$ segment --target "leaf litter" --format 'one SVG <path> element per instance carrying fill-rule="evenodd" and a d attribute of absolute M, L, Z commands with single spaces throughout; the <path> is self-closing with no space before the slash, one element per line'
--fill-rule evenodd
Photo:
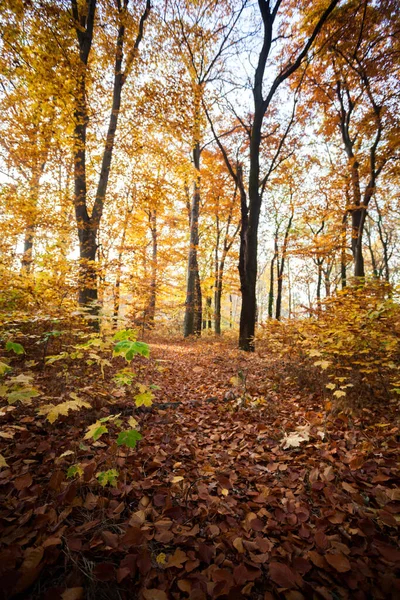
<path fill-rule="evenodd" d="M 283 383 L 277 387 L 274 375 L 280 366 L 261 354 L 245 355 L 226 343 L 196 341 L 175 343 L 155 339 L 145 373 L 150 383 L 158 385 L 153 406 L 138 408 L 128 394 L 114 394 L 104 381 L 93 382 L 88 391 L 92 398 L 113 398 L 114 405 L 96 401 L 94 411 L 60 413 L 54 425 L 28 405 L 2 413 L 2 432 L 19 423 L 11 438 L 2 438 L 0 482 L 2 498 L 1 518 L 0 585 L 3 598 L 79 599 L 84 598 L 204 599 L 213 598 L 273 600 L 398 598 L 400 593 L 396 571 L 400 561 L 398 546 L 399 506 L 397 424 L 385 407 L 354 414 L 324 412 L 322 400 Z M 139 423 L 142 438 L 134 449 L 118 447 L 106 433 L 90 444 L 84 438 L 88 429 L 111 412 L 128 414 L 132 423 Z M 116 486 L 103 487 L 97 476 L 102 468 L 109 478 L 114 475 L 106 457 L 114 451 Z M 78 462 L 80 471 L 74 478 L 67 478 L 67 470 Z M 55 381 L 43 374 L 42 389 L 50 388 Z M 242 388 L 237 374 L 246 372 L 246 390 Z M 77 389 L 86 384 L 74 381 Z"/>

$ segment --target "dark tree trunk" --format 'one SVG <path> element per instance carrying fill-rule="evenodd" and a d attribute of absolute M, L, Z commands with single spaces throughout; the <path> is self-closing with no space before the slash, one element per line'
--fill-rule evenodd
<path fill-rule="evenodd" d="M 390 255 L 389 257 L 388 239 L 388 235 L 384 231 L 382 221 L 382 214 L 379 207 L 377 200 L 375 198 L 375 203 L 378 215 L 378 219 L 377 223 L 379 236 L 383 251 L 383 267 L 385 279 L 388 283 L 390 280 L 390 272 L 389 263 Z"/>
<path fill-rule="evenodd" d="M 274 273 L 275 253 L 274 255 L 270 262 L 270 277 L 268 299 L 268 319 L 272 319 L 273 315 L 274 295 Z"/>
<path fill-rule="evenodd" d="M 199 336 L 201 335 L 202 327 L 202 298 L 201 283 L 199 273 L 198 265 L 196 260 L 195 283 L 195 290 L 194 313 L 194 332 L 193 330 L 194 335 Z"/>
<path fill-rule="evenodd" d="M 289 236 L 294 214 L 294 208 L 292 203 L 291 211 L 292 211 L 286 228 L 283 242 L 281 259 L 279 262 L 278 255 L 277 237 L 276 240 L 277 266 L 277 286 L 276 309 L 276 319 L 280 321 L 281 315 L 282 298 L 283 284 L 283 277 L 288 246 Z"/>
<path fill-rule="evenodd" d="M 214 322 L 214 329 L 216 335 L 221 335 L 221 310 L 222 288 L 222 281 L 218 280 L 215 290 L 214 297 L 214 309 L 215 313 Z"/>
<path fill-rule="evenodd" d="M 371 231 L 371 220 L 368 225 L 365 228 L 366 233 L 368 242 L 368 247 L 370 255 L 373 274 L 374 279 L 375 278 L 379 278 L 379 274 L 376 260 L 372 242 Z"/>
<path fill-rule="evenodd" d="M 322 260 L 318 258 L 317 265 L 318 270 L 317 279 L 317 287 L 316 292 L 317 302 L 317 306 L 320 311 L 321 307 L 321 298 L 322 278 Z"/>
<path fill-rule="evenodd" d="M 150 212 L 150 216 L 149 216 L 152 241 L 152 257 L 151 270 L 150 289 L 148 309 L 148 327 L 154 327 L 156 303 L 157 287 L 157 269 L 158 247 L 157 217 L 156 209 L 155 209 Z"/>
<path fill-rule="evenodd" d="M 278 234 L 279 233 L 275 232 L 274 241 L 274 254 L 271 260 L 270 265 L 270 286 L 268 298 L 268 316 L 271 320 L 273 317 L 274 295 L 274 273 L 275 263 L 278 258 Z"/>
<path fill-rule="evenodd" d="M 190 244 L 188 262 L 186 299 L 185 306 L 184 331 L 184 338 L 194 334 L 201 335 L 201 315 L 202 311 L 201 288 L 198 269 L 197 254 L 199 239 L 198 227 L 199 223 L 200 197 L 200 143 L 196 142 L 193 152 L 193 160 L 196 171 L 196 176 L 190 214 Z M 200 316 L 200 325 L 199 322 L 199 314 Z"/>
<path fill-rule="evenodd" d="M 346 259 L 347 237 L 347 211 L 343 217 L 342 221 L 341 244 L 341 285 L 342 289 L 345 289 L 347 285 L 347 268 L 346 263 L 347 263 Z"/>

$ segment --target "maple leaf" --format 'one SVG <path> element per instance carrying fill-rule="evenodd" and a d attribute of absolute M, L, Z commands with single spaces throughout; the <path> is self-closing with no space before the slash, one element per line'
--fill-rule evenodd
<path fill-rule="evenodd" d="M 9 365 L 5 363 L 0 361 L 0 376 L 2 376 L 8 372 L 12 370 L 10 366 Z"/>
<path fill-rule="evenodd" d="M 113 469 L 109 469 L 111 470 L 96 473 L 96 477 L 98 478 L 99 482 L 102 487 L 106 487 L 107 485 L 111 485 L 112 487 L 116 487 L 117 485 L 117 479 L 119 474 L 117 470 Z"/>
<path fill-rule="evenodd" d="M 15 354 L 20 355 L 24 354 L 25 352 L 24 348 L 21 344 L 8 341 L 5 347 L 6 351 L 13 351 Z"/>
<path fill-rule="evenodd" d="M 108 428 L 99 421 L 96 421 L 96 422 L 87 428 L 87 431 L 84 437 L 84 439 L 89 439 L 93 438 L 94 441 L 97 441 L 103 434 L 108 432 Z"/>
<path fill-rule="evenodd" d="M 138 441 L 142 439 L 142 435 L 135 429 L 130 429 L 132 430 L 121 431 L 118 436 L 117 441 L 117 446 L 124 445 L 130 448 L 135 448 Z"/>
<path fill-rule="evenodd" d="M 153 392 L 152 394 L 151 390 L 147 390 L 141 392 L 135 396 L 135 403 L 137 407 L 139 407 L 143 405 L 149 408 L 152 404 Z"/>
<path fill-rule="evenodd" d="M 91 408 L 91 406 L 88 402 L 81 400 L 77 397 L 71 394 L 74 398 L 73 400 L 63 402 L 57 405 L 50 404 L 40 407 L 37 411 L 39 416 L 46 416 L 46 418 L 50 423 L 54 423 L 60 415 L 67 416 L 69 411 L 76 411 L 82 408 Z"/>
<path fill-rule="evenodd" d="M 282 446 L 284 450 L 291 447 L 299 447 L 302 442 L 309 441 L 310 437 L 309 434 L 310 430 L 310 426 L 299 426 L 295 431 L 285 435 L 282 441 Z"/>

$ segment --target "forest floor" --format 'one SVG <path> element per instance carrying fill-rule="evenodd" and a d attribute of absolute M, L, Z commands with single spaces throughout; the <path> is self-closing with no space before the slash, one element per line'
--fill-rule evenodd
<path fill-rule="evenodd" d="M 72 391 L 93 406 L 58 418 L 52 425 L 36 412 L 34 403 L 0 411 L 2 453 L 7 462 L 0 472 L 1 511 L 0 594 L 3 598 L 56 600 L 132 599 L 157 600 L 178 599 L 205 600 L 209 598 L 271 600 L 400 598 L 400 583 L 395 574 L 400 561 L 398 541 L 398 427 L 391 407 L 367 408 L 351 413 L 326 412 L 323 400 L 305 389 L 299 389 L 275 359 L 265 349 L 250 355 L 236 350 L 233 343 L 211 339 L 186 342 L 155 338 L 150 341 L 151 359 L 136 358 L 131 365 L 142 382 L 158 386 L 152 407 L 137 409 L 129 392 L 115 386 L 109 376 L 89 378 L 83 364 L 70 368 L 69 377 L 57 377 L 57 364 L 38 372 L 40 391 L 52 401 L 66 399 Z M 142 437 L 135 450 L 123 449 L 112 443 L 111 429 L 98 440 L 84 440 L 85 431 L 97 419 L 120 413 L 136 418 Z M 118 471 L 117 487 L 101 487 L 95 473 L 112 467 Z M 79 462 L 80 470 L 76 476 L 67 478 L 67 469 Z M 22 371 L 23 360 L 16 356 L 14 369 Z"/>

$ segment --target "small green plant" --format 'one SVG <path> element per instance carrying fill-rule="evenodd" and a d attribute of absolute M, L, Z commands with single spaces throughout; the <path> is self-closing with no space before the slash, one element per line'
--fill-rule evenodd
<path fill-rule="evenodd" d="M 132 330 L 124 330 L 114 335 L 113 340 L 116 343 L 113 352 L 113 356 L 124 356 L 124 357 L 128 363 L 133 359 L 135 355 L 140 355 L 149 358 L 150 353 L 148 344 L 136 340 L 135 332 Z"/>
<path fill-rule="evenodd" d="M 98 479 L 100 484 L 102 487 L 106 487 L 108 485 L 115 487 L 117 486 L 117 479 L 119 475 L 119 472 L 115 469 L 110 469 L 110 470 L 99 472 L 96 475 L 97 479 Z"/>
<path fill-rule="evenodd" d="M 120 446 L 124 445 L 129 448 L 135 448 L 138 441 L 142 439 L 142 435 L 138 431 L 134 429 L 129 430 L 121 431 L 118 436 L 117 441 L 117 445 Z"/>
<path fill-rule="evenodd" d="M 29 405 L 34 397 L 40 396 L 40 392 L 32 384 L 34 378 L 32 373 L 29 372 L 12 377 L 4 382 L 0 387 L 0 396 L 6 399 L 9 404 L 13 404 L 18 401 L 22 402 L 24 404 Z"/>
<path fill-rule="evenodd" d="M 7 341 L 5 347 L 6 351 L 13 351 L 16 355 L 21 355 L 25 353 L 25 350 L 22 344 L 10 341 Z"/>

